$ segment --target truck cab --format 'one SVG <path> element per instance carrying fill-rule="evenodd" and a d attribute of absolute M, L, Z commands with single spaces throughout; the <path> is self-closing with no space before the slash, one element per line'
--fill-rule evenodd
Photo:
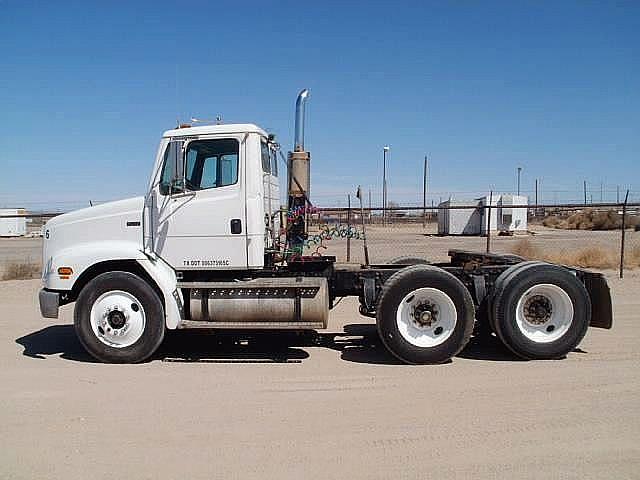
<path fill-rule="evenodd" d="M 263 269 L 280 229 L 280 197 L 277 156 L 278 146 L 266 132 L 254 124 L 224 124 L 226 125 L 186 126 L 163 132 L 145 195 L 98 205 L 57 216 L 49 221 L 44 228 L 42 289 L 40 293 L 40 303 L 43 316 L 57 319 L 59 306 L 76 301 L 87 285 L 97 276 L 116 271 L 123 271 L 143 278 L 161 297 L 167 328 L 177 328 L 184 316 L 184 298 L 178 283 L 184 272 L 233 272 Z"/>
<path fill-rule="evenodd" d="M 175 270 L 193 270 L 258 269 L 264 266 L 266 249 L 273 248 L 274 232 L 278 232 L 280 203 L 276 146 L 262 129 L 252 124 L 237 124 L 190 127 L 166 131 L 161 140 L 144 207 L 144 252 L 159 257 Z"/>

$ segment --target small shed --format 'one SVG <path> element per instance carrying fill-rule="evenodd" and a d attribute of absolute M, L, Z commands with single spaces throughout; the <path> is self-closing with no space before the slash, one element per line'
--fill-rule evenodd
<path fill-rule="evenodd" d="M 504 232 L 527 232 L 528 228 L 527 222 L 528 212 L 528 208 L 513 208 L 518 206 L 525 207 L 528 205 L 528 198 L 525 196 L 511 195 L 501 195 L 498 205 L 498 230 Z"/>
<path fill-rule="evenodd" d="M 0 209 L 0 237 L 13 237 L 24 236 L 26 233 L 26 217 L 15 217 L 15 215 L 22 215 L 26 213 L 26 210 L 22 208 L 7 209 Z"/>
<path fill-rule="evenodd" d="M 462 201 L 448 200 L 439 204 L 438 209 L 438 233 L 442 235 L 477 235 L 481 232 L 482 211 L 478 206 L 478 201 Z M 456 207 L 473 206 L 470 208 L 456 208 Z"/>
<path fill-rule="evenodd" d="M 527 232 L 527 208 L 513 208 L 517 207 L 526 207 L 528 200 L 526 196 L 522 196 L 507 194 L 501 195 L 492 195 L 490 213 L 488 207 L 491 196 L 486 196 L 470 201 L 460 201 L 450 200 L 440 203 L 438 213 L 438 233 L 444 235 L 486 235 L 488 227 L 492 232 L 506 232 L 510 233 Z M 469 206 L 469 208 L 456 208 L 454 207 Z M 490 218 L 486 217 L 490 214 Z"/>

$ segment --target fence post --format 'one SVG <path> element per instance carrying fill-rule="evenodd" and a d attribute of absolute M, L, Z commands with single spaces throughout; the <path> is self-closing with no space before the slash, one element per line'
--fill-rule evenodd
<path fill-rule="evenodd" d="M 351 218 L 351 196 L 352 195 L 348 194 L 348 200 L 347 223 L 347 233 L 346 256 L 346 261 L 349 262 L 350 260 L 351 234 L 350 236 Z"/>
<path fill-rule="evenodd" d="M 626 215 L 626 211 L 628 200 L 629 190 L 627 190 L 624 201 L 622 213 L 621 232 L 621 242 L 620 261 L 620 265 L 619 278 L 622 279 L 624 275 L 624 261 L 625 245 Z"/>
<path fill-rule="evenodd" d="M 426 155 L 425 154 L 424 161 L 423 184 L 423 220 L 422 225 L 424 230 L 426 227 L 426 206 L 427 184 L 427 178 L 428 160 Z"/>
<path fill-rule="evenodd" d="M 486 249 L 486 253 L 490 253 L 491 230 L 491 218 L 492 196 L 492 189 L 490 192 L 489 202 L 487 210 L 488 213 L 487 218 L 487 236 Z"/>

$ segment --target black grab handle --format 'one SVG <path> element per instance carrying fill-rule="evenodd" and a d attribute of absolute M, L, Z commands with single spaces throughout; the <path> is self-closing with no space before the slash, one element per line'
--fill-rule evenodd
<path fill-rule="evenodd" d="M 242 231 L 242 224 L 240 219 L 232 219 L 230 223 L 231 231 L 232 234 L 240 234 Z"/>

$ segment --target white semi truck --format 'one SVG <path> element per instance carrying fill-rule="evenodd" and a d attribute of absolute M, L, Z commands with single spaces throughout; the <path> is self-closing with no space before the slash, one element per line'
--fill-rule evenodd
<path fill-rule="evenodd" d="M 287 159 L 288 211 L 280 210 L 277 154 L 278 146 L 267 132 L 252 124 L 192 126 L 166 131 L 162 136 L 145 196 L 100 205 L 54 217 L 44 226 L 43 287 L 39 294 L 41 313 L 46 318 L 57 318 L 60 305 L 75 302 L 74 321 L 79 339 L 90 354 L 104 362 L 140 362 L 149 358 L 162 342 L 166 329 L 275 329 L 314 330 L 327 328 L 330 310 L 341 296 L 358 296 L 361 314 L 375 317 L 380 338 L 389 351 L 404 362 L 417 364 L 445 362 L 460 352 L 476 329 L 494 332 L 513 353 L 528 359 L 561 358 L 580 343 L 589 327 L 612 328 L 612 309 L 608 286 L 602 274 L 540 262 L 528 262 L 516 256 L 450 251 L 451 262 L 430 264 L 427 260 L 406 257 L 384 264 L 339 264 L 332 256 L 306 256 L 302 254 L 307 236 L 310 179 L 309 170 L 310 155 L 304 148 L 305 105 L 309 91 L 303 90 L 297 98 L 294 148 Z"/>

